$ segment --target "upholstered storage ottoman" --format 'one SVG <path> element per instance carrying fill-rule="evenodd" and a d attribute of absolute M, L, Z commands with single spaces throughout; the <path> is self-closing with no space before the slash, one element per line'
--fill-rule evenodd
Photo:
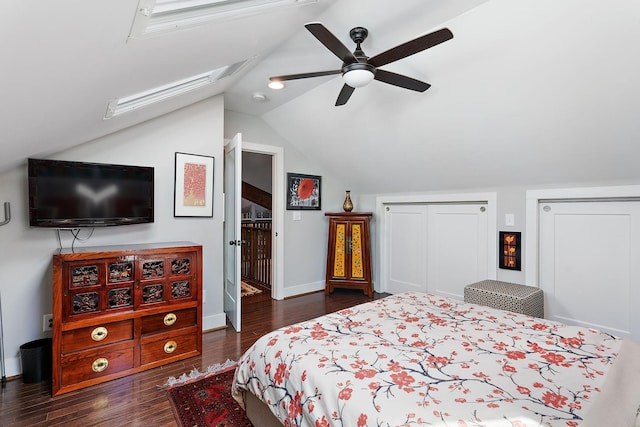
<path fill-rule="evenodd" d="M 544 306 L 543 293 L 541 289 L 535 287 L 493 280 L 486 280 L 468 285 L 464 288 L 464 301 L 519 313 L 541 318 L 544 318 Z"/>

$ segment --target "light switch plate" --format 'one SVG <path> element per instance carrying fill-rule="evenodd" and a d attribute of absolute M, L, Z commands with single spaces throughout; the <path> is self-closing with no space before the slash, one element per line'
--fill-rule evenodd
<path fill-rule="evenodd" d="M 505 226 L 514 226 L 515 224 L 515 219 L 514 214 L 510 213 L 506 213 L 508 214 L 505 214 Z"/>
<path fill-rule="evenodd" d="M 301 219 L 301 212 L 299 211 L 294 211 L 292 214 L 292 219 L 295 221 L 300 221 Z"/>

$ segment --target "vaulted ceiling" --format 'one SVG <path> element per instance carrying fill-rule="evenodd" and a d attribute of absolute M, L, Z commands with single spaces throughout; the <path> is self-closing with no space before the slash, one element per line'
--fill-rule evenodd
<path fill-rule="evenodd" d="M 47 155 L 158 116 L 214 95 L 224 93 L 226 110 L 258 116 L 306 154 L 345 179 L 354 191 L 381 192 L 586 182 L 640 182 L 640 169 L 636 164 L 640 154 L 640 50 L 634 46 L 640 38 L 640 3 L 636 1 L 566 0 L 326 0 L 262 12 L 142 38 L 129 37 L 139 0 L 28 2 L 21 0 L 4 0 L 1 5 L 0 128 L 0 171 L 22 163 L 26 157 Z M 268 76 L 340 68 L 340 61 L 302 26 L 311 21 L 321 22 L 351 49 L 350 28 L 364 25 L 370 32 L 362 47 L 369 57 L 416 37 L 446 26 L 455 34 L 452 40 L 382 68 L 431 83 L 432 87 L 422 94 L 377 82 L 356 90 L 346 106 L 333 106 L 343 83 L 339 75 L 287 82 L 286 89 L 276 92 L 267 88 Z M 250 61 L 239 72 L 204 88 L 105 120 L 108 101 L 246 59 Z M 265 101 L 252 100 L 253 93 L 263 94 Z"/>

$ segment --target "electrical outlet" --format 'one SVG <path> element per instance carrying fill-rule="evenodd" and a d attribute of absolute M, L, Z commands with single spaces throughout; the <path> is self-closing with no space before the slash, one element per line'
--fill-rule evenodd
<path fill-rule="evenodd" d="M 53 328 L 53 318 L 52 314 L 46 314 L 44 315 L 43 316 L 43 332 L 51 331 Z"/>

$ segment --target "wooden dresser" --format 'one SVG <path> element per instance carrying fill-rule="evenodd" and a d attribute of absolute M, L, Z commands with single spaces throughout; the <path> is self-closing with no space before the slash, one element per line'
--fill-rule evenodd
<path fill-rule="evenodd" d="M 53 396 L 201 354 L 202 348 L 202 247 L 189 241 L 152 244 L 96 247 L 61 251 L 53 257 L 53 347 L 52 351 L 53 369 L 52 382 Z"/>
<path fill-rule="evenodd" d="M 361 289 L 368 297 L 373 297 L 369 221 L 373 213 L 347 212 L 334 213 L 328 212 L 324 215 L 329 217 L 329 227 L 327 261 L 325 294 L 330 294 L 334 288 L 342 288 Z"/>

